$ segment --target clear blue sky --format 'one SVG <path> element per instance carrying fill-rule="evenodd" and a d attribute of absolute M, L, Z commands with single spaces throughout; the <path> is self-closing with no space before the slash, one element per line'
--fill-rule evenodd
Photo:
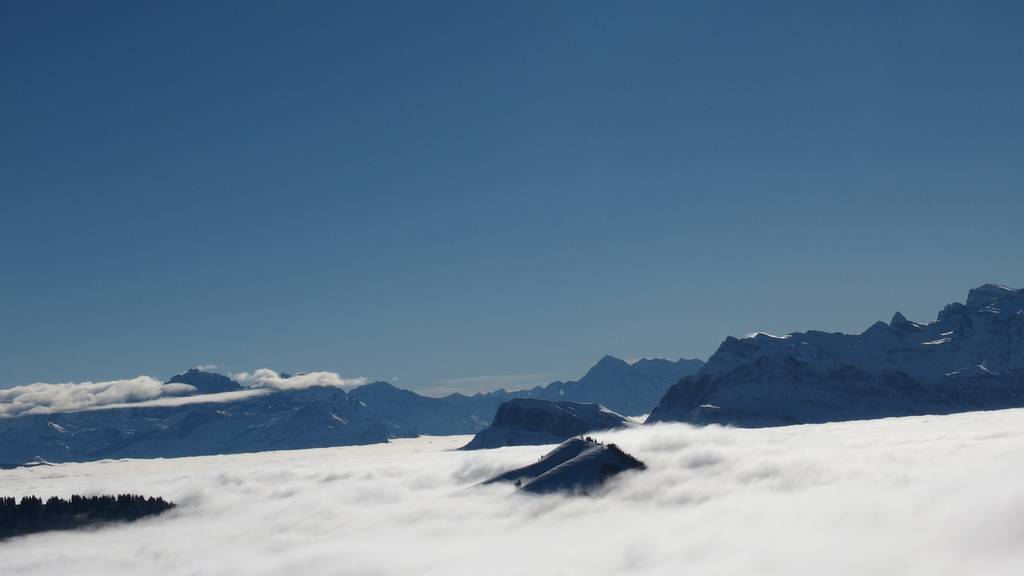
<path fill-rule="evenodd" d="M 1024 34 L 1024 4 L 1017 2 L 778 2 L 512 2 L 8 2 L 0 3 L 0 385 L 151 375 L 165 377 L 195 364 L 217 364 L 226 369 L 332 370 L 423 389 L 449 379 L 511 374 L 503 383 L 577 376 L 602 355 L 706 358 L 726 335 L 813 329 L 859 331 L 899 309 L 913 319 L 930 320 L 941 306 L 986 281 L 1024 286 Z"/>

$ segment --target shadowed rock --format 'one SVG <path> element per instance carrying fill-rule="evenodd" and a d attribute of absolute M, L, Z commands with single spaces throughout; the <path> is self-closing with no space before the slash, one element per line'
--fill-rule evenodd
<path fill-rule="evenodd" d="M 531 399 L 515 399 L 504 403 L 499 407 L 492 424 L 477 434 L 463 449 L 470 450 L 505 446 L 554 444 L 590 431 L 616 428 L 626 426 L 629 422 L 626 418 L 599 405 L 570 402 L 559 402 Z"/>

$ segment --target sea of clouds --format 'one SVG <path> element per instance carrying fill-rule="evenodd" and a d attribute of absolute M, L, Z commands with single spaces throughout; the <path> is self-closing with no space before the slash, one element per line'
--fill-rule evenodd
<path fill-rule="evenodd" d="M 1017 574 L 1024 560 L 1024 409 L 933 417 L 918 417 L 753 430 L 669 424 L 598 434 L 647 462 L 648 471 L 620 475 L 594 497 L 522 496 L 508 486 L 473 486 L 494 473 L 535 461 L 547 448 L 517 447 L 471 452 L 452 451 L 468 437 L 419 438 L 382 445 L 211 457 L 93 462 L 0 471 L 0 490 L 7 495 L 139 492 L 177 500 L 179 508 L 154 519 L 91 531 L 40 534 L 0 543 L 0 573 L 100 575 L 183 574 L 508 575 L 698 574 L 702 575 L 885 574 L 916 575 Z"/>
<path fill-rule="evenodd" d="M 184 399 L 177 396 L 195 391 L 195 386 L 181 383 L 164 383 L 150 376 L 142 375 L 134 378 L 95 382 L 37 383 L 0 389 L 0 418 L 24 415 L 54 413 L 126 406 L 163 406 L 195 402 L 195 399 Z M 329 386 L 348 389 L 367 383 L 367 378 L 345 378 L 334 372 L 319 371 L 292 375 L 285 377 L 270 369 L 263 368 L 250 372 L 231 374 L 247 391 L 209 395 L 218 401 L 232 401 L 268 390 L 293 390 L 319 386 Z"/>

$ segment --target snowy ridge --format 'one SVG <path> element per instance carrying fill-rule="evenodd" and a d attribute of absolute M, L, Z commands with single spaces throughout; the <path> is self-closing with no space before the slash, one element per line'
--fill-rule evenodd
<path fill-rule="evenodd" d="M 390 438 L 475 433 L 487 425 L 481 418 L 441 399 L 425 397 L 381 382 L 363 385 L 347 392 L 335 385 L 288 389 L 264 388 L 246 389 L 224 376 L 193 369 L 172 379 L 169 385 L 194 387 L 188 394 L 129 403 L 90 407 L 75 411 L 0 418 L 0 466 L 22 465 L 39 458 L 54 462 L 85 461 L 109 458 L 143 458 L 189 456 L 384 443 Z"/>
<path fill-rule="evenodd" d="M 934 414 L 1024 405 L 1024 291 L 987 283 L 970 291 L 966 304 L 954 303 L 945 307 L 932 322 L 916 324 L 897 312 L 889 323 L 877 322 L 858 335 L 809 331 L 776 337 L 760 333 L 748 338 L 727 338 L 698 375 L 686 378 L 669 390 L 647 421 L 679 420 L 696 423 L 722 423 L 749 426 L 759 426 L 921 414 Z"/>

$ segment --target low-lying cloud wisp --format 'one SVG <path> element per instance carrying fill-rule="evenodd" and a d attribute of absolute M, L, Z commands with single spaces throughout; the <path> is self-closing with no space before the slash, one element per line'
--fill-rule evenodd
<path fill-rule="evenodd" d="M 182 383 L 164 383 L 155 378 L 143 375 L 133 378 L 98 382 L 34 383 L 0 390 L 0 418 L 26 415 L 138 406 L 170 406 L 203 402 L 227 402 L 251 396 L 258 391 L 293 390 L 319 386 L 328 386 L 349 389 L 369 382 L 367 378 L 343 378 L 335 372 L 313 372 L 284 376 L 272 370 L 263 368 L 250 373 L 246 372 L 232 374 L 233 378 L 245 387 L 252 389 L 244 393 L 207 394 L 186 399 L 180 396 L 194 393 L 197 387 Z"/>
<path fill-rule="evenodd" d="M 267 368 L 261 368 L 250 373 L 246 372 L 235 373 L 230 376 L 244 386 L 251 388 L 272 388 L 284 390 L 300 389 L 319 386 L 328 386 L 348 389 L 365 384 L 369 381 L 365 377 L 352 378 L 344 378 L 334 372 L 318 371 L 285 376 Z"/>
<path fill-rule="evenodd" d="M 63 383 L 36 383 L 4 389 L 0 389 L 0 417 L 73 411 L 100 406 L 128 403 L 155 399 L 164 394 L 179 394 L 185 391 L 179 387 L 168 388 L 157 379 L 147 376 L 139 376 L 134 378 L 99 382 Z"/>

